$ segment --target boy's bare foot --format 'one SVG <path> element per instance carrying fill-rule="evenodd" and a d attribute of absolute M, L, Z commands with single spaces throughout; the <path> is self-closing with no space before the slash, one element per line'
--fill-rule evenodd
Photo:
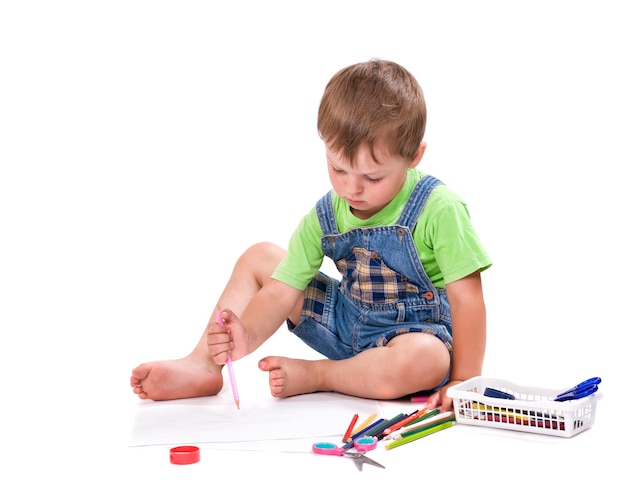
<path fill-rule="evenodd" d="M 132 370 L 130 384 L 134 392 L 142 399 L 149 399 L 157 401 L 215 395 L 222 389 L 223 383 L 221 368 L 211 362 L 194 359 L 189 356 L 181 359 L 150 362 L 141 364 Z"/>
<path fill-rule="evenodd" d="M 258 365 L 260 369 L 269 373 L 269 383 L 271 394 L 275 397 L 281 398 L 327 390 L 320 384 L 315 364 L 320 361 L 313 361 L 273 356 L 263 358 L 259 361 Z"/>

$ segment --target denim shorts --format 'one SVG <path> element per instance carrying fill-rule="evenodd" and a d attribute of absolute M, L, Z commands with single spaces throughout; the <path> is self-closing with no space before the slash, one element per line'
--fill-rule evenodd
<path fill-rule="evenodd" d="M 287 319 L 288 329 L 296 335 L 310 347 L 331 360 L 340 360 L 352 357 L 361 352 L 370 348 L 386 346 L 396 335 L 414 332 L 427 333 L 436 337 L 447 347 L 450 354 L 452 353 L 452 332 L 450 321 L 447 326 L 443 319 L 438 323 L 432 322 L 432 312 L 422 307 L 415 309 L 402 303 L 396 303 L 377 309 L 370 309 L 356 303 L 341 292 L 339 281 L 319 272 L 305 290 L 305 297 L 300 321 L 297 326 Z M 435 389 L 447 384 L 449 373 Z M 442 290 L 440 297 L 447 307 L 447 298 Z"/>

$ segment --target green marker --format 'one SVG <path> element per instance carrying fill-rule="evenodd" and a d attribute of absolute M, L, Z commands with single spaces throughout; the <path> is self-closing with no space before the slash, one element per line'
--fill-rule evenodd
<path fill-rule="evenodd" d="M 432 427 L 413 434 L 409 436 L 393 441 L 384 447 L 389 450 L 402 445 L 416 440 L 452 426 L 456 422 L 452 421 L 453 420 L 444 422 Z"/>

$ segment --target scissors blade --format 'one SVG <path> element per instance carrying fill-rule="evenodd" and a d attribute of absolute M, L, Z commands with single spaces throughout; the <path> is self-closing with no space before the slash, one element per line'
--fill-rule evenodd
<path fill-rule="evenodd" d="M 363 463 L 367 463 L 367 464 L 381 468 L 385 469 L 385 466 L 366 456 L 362 453 L 345 453 L 344 456 L 352 458 L 359 471 L 362 471 L 363 467 Z"/>
<path fill-rule="evenodd" d="M 364 455 L 362 455 L 360 460 L 362 463 L 366 463 L 370 465 L 375 466 L 380 468 L 385 469 L 385 466 L 370 458 Z"/>

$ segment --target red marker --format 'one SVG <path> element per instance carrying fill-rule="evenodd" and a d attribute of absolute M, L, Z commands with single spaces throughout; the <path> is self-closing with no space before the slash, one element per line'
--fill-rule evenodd
<path fill-rule="evenodd" d="M 355 425 L 358 418 L 358 414 L 355 414 L 352 419 L 343 437 L 342 442 L 346 443 L 349 439 L 353 431 Z"/>

